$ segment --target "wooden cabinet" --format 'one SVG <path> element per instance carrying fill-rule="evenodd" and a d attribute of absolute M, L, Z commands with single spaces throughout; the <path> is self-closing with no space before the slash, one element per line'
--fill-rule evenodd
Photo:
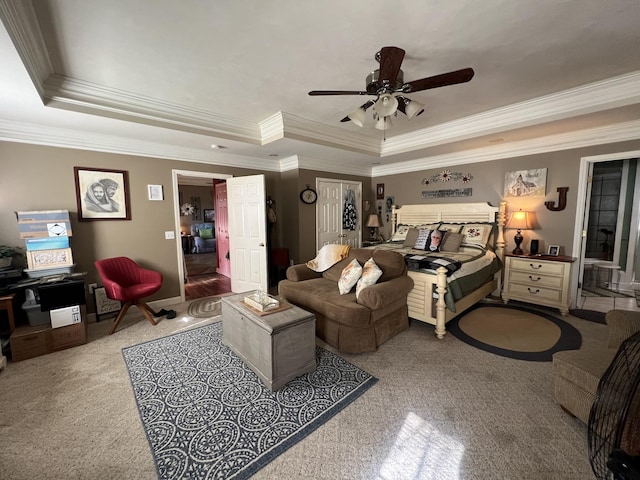
<path fill-rule="evenodd" d="M 556 257 L 548 256 L 522 256 L 506 254 L 505 260 L 504 281 L 502 297 L 505 304 L 510 300 L 517 300 L 530 303 L 558 308 L 562 315 L 568 315 L 571 301 L 569 293 L 569 287 L 572 264 L 576 258 L 560 256 Z"/>

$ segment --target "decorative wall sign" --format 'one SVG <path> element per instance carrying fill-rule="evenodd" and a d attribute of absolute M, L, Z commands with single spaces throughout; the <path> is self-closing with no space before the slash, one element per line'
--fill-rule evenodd
<path fill-rule="evenodd" d="M 385 199 L 384 198 L 384 190 L 385 192 L 384 184 L 377 184 L 376 191 L 376 199 L 381 200 Z"/>
<path fill-rule="evenodd" d="M 99 316 L 102 315 L 119 312 L 121 305 L 119 301 L 108 298 L 104 287 L 98 287 L 94 289 L 94 293 L 96 313 L 96 321 L 99 321 Z"/>
<path fill-rule="evenodd" d="M 554 201 L 546 201 L 545 204 L 546 208 L 551 211 L 561 211 L 566 208 L 567 198 L 567 192 L 570 187 L 558 187 L 556 191 L 560 194 L 557 207 Z"/>
<path fill-rule="evenodd" d="M 463 197 L 472 196 L 472 188 L 459 188 L 457 189 L 447 189 L 431 191 L 422 191 L 422 198 L 435 198 L 458 197 Z"/>
<path fill-rule="evenodd" d="M 127 171 L 78 167 L 74 167 L 78 213 L 79 221 L 96 220 L 130 220 L 129 191 Z"/>
<path fill-rule="evenodd" d="M 505 173 L 504 197 L 537 197 L 546 195 L 546 184 L 547 168 L 535 169 L 510 172 Z"/>
<path fill-rule="evenodd" d="M 469 173 L 465 174 L 461 172 L 452 172 L 448 170 L 443 170 L 443 171 L 428 178 L 423 178 L 421 183 L 424 185 L 429 185 L 433 183 L 440 182 L 457 181 L 461 181 L 466 184 L 473 180 L 473 175 Z"/>

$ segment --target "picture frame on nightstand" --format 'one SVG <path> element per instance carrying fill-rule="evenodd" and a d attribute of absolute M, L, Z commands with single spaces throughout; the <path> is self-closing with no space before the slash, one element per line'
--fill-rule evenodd
<path fill-rule="evenodd" d="M 548 255 L 551 256 L 558 256 L 559 254 L 560 247 L 557 245 L 549 245 L 548 248 Z"/>

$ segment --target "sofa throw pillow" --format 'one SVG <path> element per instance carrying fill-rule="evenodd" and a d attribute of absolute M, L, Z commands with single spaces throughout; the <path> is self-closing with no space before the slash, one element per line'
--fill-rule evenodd
<path fill-rule="evenodd" d="M 427 244 L 429 238 L 429 234 L 431 230 L 425 229 L 420 229 L 419 232 L 418 236 L 414 245 L 413 248 L 416 249 L 420 250 L 424 250 Z"/>
<path fill-rule="evenodd" d="M 214 238 L 213 235 L 213 230 L 209 228 L 201 228 L 199 231 L 199 236 L 203 239 L 210 239 Z"/>
<path fill-rule="evenodd" d="M 429 233 L 428 240 L 425 247 L 425 251 L 436 252 L 440 252 L 441 248 L 442 241 L 445 235 L 446 231 L 438 230 L 430 230 Z"/>
<path fill-rule="evenodd" d="M 458 252 L 464 238 L 464 235 L 459 233 L 447 232 L 441 244 L 440 251 L 445 252 Z"/>
<path fill-rule="evenodd" d="M 355 257 L 343 270 L 339 279 L 338 284 L 339 291 L 341 295 L 348 294 L 355 285 L 362 274 L 362 268 Z"/>
<path fill-rule="evenodd" d="M 382 271 L 372 258 L 368 259 L 362 267 L 362 275 L 357 282 L 356 287 L 356 299 L 358 298 L 362 289 L 375 284 L 382 275 Z"/>

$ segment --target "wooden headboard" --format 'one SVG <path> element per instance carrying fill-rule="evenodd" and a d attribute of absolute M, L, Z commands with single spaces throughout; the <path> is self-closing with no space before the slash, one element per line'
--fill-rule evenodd
<path fill-rule="evenodd" d="M 506 221 L 506 202 L 502 201 L 498 207 L 493 206 L 486 202 L 482 203 L 428 204 L 401 205 L 392 207 L 392 235 L 400 224 L 414 226 L 441 222 L 454 223 L 497 222 L 498 232 L 495 244 L 495 250 L 500 259 L 504 260 L 504 228 Z"/>

